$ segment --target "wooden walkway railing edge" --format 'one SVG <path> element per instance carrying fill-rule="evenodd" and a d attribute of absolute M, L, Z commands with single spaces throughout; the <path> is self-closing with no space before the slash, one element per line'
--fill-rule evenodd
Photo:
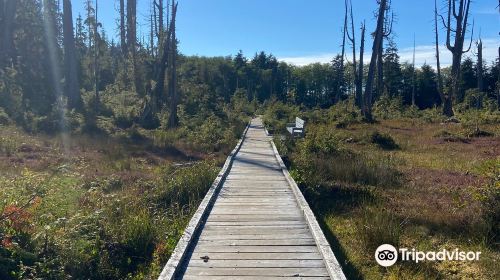
<path fill-rule="evenodd" d="M 251 122 L 249 122 L 244 131 L 241 138 L 234 149 L 232 151 L 227 158 L 223 167 L 212 184 L 210 188 L 191 219 L 182 236 L 178 242 L 172 254 L 167 263 L 164 267 L 158 279 L 159 280 L 173 280 L 181 264 L 199 229 L 214 203 L 226 177 L 230 170 L 236 154 L 237 154 L 241 147 L 245 138 Z"/>
<path fill-rule="evenodd" d="M 291 176 L 278 151 L 274 142 L 275 141 L 271 141 L 272 146 L 276 159 L 277 159 L 282 171 L 292 190 L 298 203 L 300 208 L 303 212 L 305 218 L 315 240 L 319 250 L 325 262 L 326 267 L 331 279 L 340 280 L 346 280 L 346 278 L 339 263 L 334 254 L 316 219 L 316 218 L 295 181 Z"/>

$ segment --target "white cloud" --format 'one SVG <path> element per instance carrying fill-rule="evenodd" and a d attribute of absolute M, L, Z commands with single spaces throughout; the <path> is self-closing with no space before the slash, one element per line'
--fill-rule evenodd
<path fill-rule="evenodd" d="M 322 54 L 302 56 L 286 57 L 280 57 L 279 60 L 298 66 L 302 66 L 313 63 L 329 63 L 338 53 L 322 53 Z M 416 46 L 415 51 L 415 65 L 420 66 L 426 63 L 434 67 L 436 63 L 435 54 L 435 45 L 422 45 L 420 46 Z M 498 47 L 500 44 L 500 39 L 489 38 L 487 39 L 483 39 L 483 59 L 488 63 L 495 60 L 498 55 Z M 443 67 L 450 66 L 452 62 L 451 54 L 444 45 L 440 45 L 440 62 Z M 400 49 L 399 52 L 401 63 L 406 62 L 411 63 L 413 58 L 413 47 Z M 476 52 L 475 43 L 474 41 L 470 51 L 462 57 L 471 56 L 475 56 Z M 364 53 L 365 63 L 369 62 L 372 53 Z M 347 60 L 352 60 L 352 55 L 348 52 Z"/>

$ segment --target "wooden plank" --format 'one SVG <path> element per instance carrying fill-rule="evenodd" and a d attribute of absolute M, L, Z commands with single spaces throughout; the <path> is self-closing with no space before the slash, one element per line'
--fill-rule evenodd
<path fill-rule="evenodd" d="M 214 268 L 192 267 L 188 267 L 185 274 L 187 276 L 256 276 L 266 276 L 289 277 L 328 277 L 328 272 L 323 268 Z"/>
<path fill-rule="evenodd" d="M 188 265 L 191 267 L 218 268 L 264 268 L 268 267 L 277 268 L 324 268 L 325 265 L 322 259 L 318 260 L 209 260 L 206 262 L 201 259 L 196 259 L 192 258 Z"/>
<path fill-rule="evenodd" d="M 290 277 L 272 276 L 241 276 L 243 275 L 229 276 L 226 275 L 222 276 L 209 276 L 205 275 L 201 276 L 190 275 L 186 275 L 182 278 L 185 280 L 299 280 L 318 280 L 331 279 L 328 277 L 298 277 L 294 276 Z"/>
<path fill-rule="evenodd" d="M 210 263 L 211 260 L 322 260 L 322 256 L 318 252 L 312 253 L 297 253 L 299 252 L 273 253 L 240 253 L 242 252 L 234 253 L 222 253 L 212 252 L 196 249 L 190 258 L 203 260 L 207 256 Z"/>
<path fill-rule="evenodd" d="M 201 245 L 199 243 L 196 249 L 199 252 L 206 252 L 235 253 L 239 252 L 242 253 L 271 253 L 275 252 L 288 253 L 308 253 L 319 252 L 317 247 L 315 245 L 309 246 L 292 246 L 294 245 L 286 246 L 233 246 L 217 246 Z"/>
<path fill-rule="evenodd" d="M 265 239 L 258 240 L 233 240 L 229 239 L 221 240 L 199 240 L 197 244 L 199 245 L 212 246 L 303 246 L 316 245 L 316 244 L 313 238 L 307 239 L 298 239 L 288 238 L 290 239 L 276 240 L 263 240 Z"/>
<path fill-rule="evenodd" d="M 269 220 L 259 221 L 213 221 L 207 220 L 206 225 L 211 225 L 238 226 L 245 225 L 266 226 L 287 225 L 304 225 L 304 221 L 273 221 Z"/>
<path fill-rule="evenodd" d="M 209 241 L 212 240 L 270 240 L 282 240 L 288 238 L 293 237 L 293 239 L 311 239 L 312 235 L 309 233 L 303 234 L 305 233 L 299 233 L 291 235 L 285 234 L 223 234 L 225 235 L 209 233 L 211 231 L 203 231 L 201 235 L 200 239 Z"/>

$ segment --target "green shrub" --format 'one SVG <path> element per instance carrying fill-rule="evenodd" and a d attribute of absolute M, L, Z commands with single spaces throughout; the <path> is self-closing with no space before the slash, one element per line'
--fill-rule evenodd
<path fill-rule="evenodd" d="M 381 148 L 385 150 L 391 150 L 398 149 L 399 147 L 393 138 L 388 134 L 384 134 L 377 131 L 373 131 L 369 136 L 369 139 L 371 143 L 378 145 Z"/>
<path fill-rule="evenodd" d="M 270 101 L 267 105 L 265 112 L 263 116 L 263 121 L 270 133 L 275 134 L 282 134 L 287 133 L 285 124 L 295 122 L 295 117 L 301 117 L 299 107 L 295 106 L 286 104 L 279 101 Z"/>
<path fill-rule="evenodd" d="M 307 154 L 309 153 L 325 155 L 331 155 L 335 154 L 339 152 L 341 148 L 341 142 L 339 138 L 336 134 L 333 129 L 325 125 L 314 126 L 312 125 L 308 127 L 308 131 L 305 137 L 299 144 L 301 152 Z"/>
<path fill-rule="evenodd" d="M 0 125 L 7 125 L 11 123 L 11 121 L 8 115 L 3 108 L 0 107 Z"/>

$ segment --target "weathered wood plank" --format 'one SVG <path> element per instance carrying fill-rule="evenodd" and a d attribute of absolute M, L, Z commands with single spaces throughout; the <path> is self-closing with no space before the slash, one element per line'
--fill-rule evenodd
<path fill-rule="evenodd" d="M 229 239 L 223 240 L 199 240 L 197 244 L 199 245 L 214 246 L 274 246 L 301 246 L 316 245 L 316 244 L 313 238 L 307 239 L 298 239 L 288 238 L 290 239 L 278 240 L 263 240 L 265 239 L 257 240 L 233 240 Z"/>
<path fill-rule="evenodd" d="M 317 260 L 217 260 L 219 259 L 213 260 L 209 259 L 206 263 L 203 259 L 195 259 L 193 257 L 189 263 L 189 266 L 193 267 L 216 268 L 264 268 L 268 267 L 273 268 L 324 268 L 325 265 L 323 259 Z"/>
<path fill-rule="evenodd" d="M 193 267 L 189 267 L 184 275 L 191 276 L 260 276 L 266 276 L 289 277 L 328 277 L 328 272 L 323 268 L 211 268 Z"/>
<path fill-rule="evenodd" d="M 196 249 L 198 252 L 231 253 L 275 253 L 273 252 L 282 253 L 319 253 L 318 249 L 315 245 L 309 246 L 271 246 L 273 245 L 267 246 L 220 246 L 200 245 L 199 243 Z"/>
<path fill-rule="evenodd" d="M 328 277 L 298 277 L 292 276 L 292 277 L 270 276 L 244 276 L 240 275 L 232 276 L 200 276 L 186 275 L 182 278 L 185 280 L 318 280 L 331 279 Z"/>
<path fill-rule="evenodd" d="M 300 253 L 296 252 L 276 253 L 261 253 L 223 253 L 209 252 L 202 250 L 197 249 L 192 255 L 192 259 L 202 259 L 208 257 L 209 262 L 212 260 L 322 260 L 322 256 L 318 252 L 314 253 Z"/>

